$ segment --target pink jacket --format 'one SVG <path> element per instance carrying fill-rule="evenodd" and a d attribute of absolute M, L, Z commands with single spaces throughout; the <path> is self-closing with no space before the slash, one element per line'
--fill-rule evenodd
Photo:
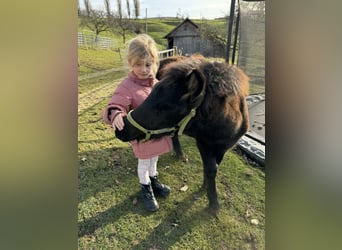
<path fill-rule="evenodd" d="M 112 122 L 116 116 L 120 113 L 126 114 L 132 109 L 134 109 L 140 105 L 147 97 L 150 93 L 154 84 L 158 82 L 158 80 L 154 78 L 143 79 L 139 79 L 135 76 L 133 72 L 130 72 L 127 78 L 122 81 L 117 88 L 114 93 L 103 113 L 103 118 L 105 123 L 112 125 Z M 163 154 L 172 150 L 172 141 L 169 136 L 165 136 L 159 139 L 153 139 L 149 141 L 145 142 L 141 142 L 136 140 L 131 141 L 132 148 L 135 156 L 141 159 L 146 159 Z"/>

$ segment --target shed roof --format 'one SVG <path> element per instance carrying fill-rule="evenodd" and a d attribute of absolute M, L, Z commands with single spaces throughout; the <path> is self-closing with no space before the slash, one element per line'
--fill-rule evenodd
<path fill-rule="evenodd" d="M 197 29 L 199 28 L 195 23 L 188 18 L 185 19 L 185 20 L 178 25 L 172 30 L 167 34 L 163 37 L 166 38 L 171 37 L 173 36 L 173 32 L 174 33 L 182 26 L 186 23 L 190 23 L 192 25 Z"/>

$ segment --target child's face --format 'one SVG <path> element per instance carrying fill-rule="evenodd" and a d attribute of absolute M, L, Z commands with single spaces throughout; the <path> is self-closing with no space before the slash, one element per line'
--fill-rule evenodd
<path fill-rule="evenodd" d="M 153 62 L 150 57 L 148 57 L 144 59 L 139 59 L 130 64 L 131 67 L 135 75 L 140 79 L 145 79 L 149 77 L 151 77 L 152 74 Z"/>

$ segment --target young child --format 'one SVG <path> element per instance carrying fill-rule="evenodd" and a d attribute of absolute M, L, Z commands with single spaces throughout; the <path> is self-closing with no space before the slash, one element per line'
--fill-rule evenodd
<path fill-rule="evenodd" d="M 122 130 L 124 126 L 122 117 L 126 115 L 131 110 L 139 106 L 147 97 L 150 93 L 154 84 L 156 84 L 158 81 L 155 77 L 159 63 L 157 50 L 155 42 L 151 37 L 145 34 L 141 34 L 132 39 L 129 43 L 128 50 L 128 63 L 131 69 L 126 79 L 121 82 L 115 91 L 112 97 L 104 111 L 103 116 L 105 123 L 111 124 L 114 129 Z M 159 195 L 164 197 L 168 196 L 171 190 L 170 187 L 159 182 L 158 177 L 157 166 L 158 156 L 172 150 L 172 140 L 168 135 L 159 139 L 154 139 L 144 142 L 135 140 L 131 142 L 134 154 L 138 159 L 138 164 L 137 171 L 141 187 L 143 202 L 147 210 L 152 211 L 158 210 L 159 206 L 154 195 Z"/>

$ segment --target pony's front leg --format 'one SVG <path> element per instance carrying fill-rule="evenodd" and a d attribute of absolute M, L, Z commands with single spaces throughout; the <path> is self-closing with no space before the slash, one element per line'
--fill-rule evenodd
<path fill-rule="evenodd" d="M 198 146 L 202 159 L 203 163 L 204 177 L 203 185 L 206 187 L 207 195 L 209 202 L 209 206 L 210 212 L 214 214 L 215 215 L 217 215 L 219 210 L 219 205 L 216 186 L 216 180 L 217 168 L 218 166 L 216 162 L 216 158 L 214 152 L 205 149 L 205 148 L 198 144 Z"/>
<path fill-rule="evenodd" d="M 182 160 L 184 162 L 188 162 L 188 158 L 184 153 L 180 144 L 179 139 L 177 134 L 175 134 L 172 138 L 173 148 L 176 154 L 177 158 Z"/>
<path fill-rule="evenodd" d="M 217 193 L 216 184 L 216 180 L 217 166 L 216 162 L 211 162 L 211 163 L 207 165 L 205 163 L 204 168 L 204 173 L 206 181 L 207 196 L 209 201 L 209 208 L 212 213 L 216 215 L 218 215 L 217 214 L 219 210 L 219 205 Z"/>

